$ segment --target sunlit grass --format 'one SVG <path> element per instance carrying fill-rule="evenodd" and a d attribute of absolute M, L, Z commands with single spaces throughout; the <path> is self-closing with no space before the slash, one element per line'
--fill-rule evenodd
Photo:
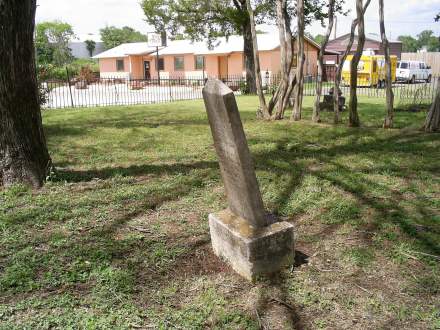
<path fill-rule="evenodd" d="M 272 290 L 282 291 L 285 302 L 294 309 L 288 317 L 305 328 L 385 328 L 390 324 L 395 328 L 434 328 L 439 325 L 439 268 L 436 256 L 440 256 L 440 137 L 419 132 L 425 113 L 396 112 L 396 129 L 380 129 L 385 111 L 382 99 L 360 98 L 361 128 L 347 128 L 345 112 L 343 125 L 333 126 L 331 113 L 322 113 L 323 123 L 315 124 L 310 121 L 313 98 L 305 98 L 306 108 L 301 122 L 262 122 L 255 119 L 256 97 L 239 97 L 238 102 L 266 208 L 284 219 L 295 223 L 298 253 L 308 256 L 308 264 L 285 271 L 275 283 L 249 284 L 233 273 L 210 252 L 207 214 L 227 206 L 202 100 L 158 105 L 46 111 L 43 115 L 49 149 L 58 171 L 42 190 L 37 192 L 18 185 L 0 192 L 0 329 L 45 328 L 107 328 L 258 329 L 261 322 L 274 322 Z"/>

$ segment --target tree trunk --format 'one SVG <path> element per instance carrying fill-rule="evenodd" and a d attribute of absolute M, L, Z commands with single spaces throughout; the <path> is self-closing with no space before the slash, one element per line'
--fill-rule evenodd
<path fill-rule="evenodd" d="M 318 55 L 318 72 L 315 102 L 312 117 L 312 121 L 316 122 L 320 122 L 320 106 L 322 91 L 322 85 L 324 73 L 324 65 L 323 61 L 326 47 L 330 38 L 331 33 L 333 29 L 334 22 L 334 18 L 335 0 L 329 0 L 329 4 L 328 23 L 327 30 L 323 40 L 321 44 L 321 48 Z"/>
<path fill-rule="evenodd" d="M 247 93 L 256 94 L 257 90 L 256 89 L 256 82 L 255 67 L 253 47 L 253 43 L 251 27 L 250 19 L 247 19 L 243 27 L 244 51 L 245 63 L 246 75 L 246 79 Z"/>
<path fill-rule="evenodd" d="M 340 85 L 342 74 L 343 67 L 347 57 L 351 51 L 354 42 L 355 32 L 356 28 L 358 24 L 358 20 L 357 18 L 353 20 L 351 25 L 350 34 L 349 40 L 345 51 L 342 56 L 336 72 L 335 81 L 334 105 L 334 123 L 336 124 L 340 123 L 340 114 L 339 110 L 340 106 L 339 101 L 339 93 Z M 372 0 L 367 0 L 363 8 L 363 13 L 365 13 L 371 1 Z"/>
<path fill-rule="evenodd" d="M 426 119 L 424 129 L 427 132 L 436 132 L 440 131 L 440 76 L 437 81 L 437 90 L 435 98 Z"/>
<path fill-rule="evenodd" d="M 0 0 L 0 185 L 8 186 L 17 183 L 29 184 L 34 187 L 41 187 L 44 181 L 51 162 L 47 149 L 42 125 L 36 77 L 35 58 L 33 39 L 35 20 L 36 0 Z"/>
<path fill-rule="evenodd" d="M 362 55 L 365 42 L 365 32 L 364 17 L 363 0 L 356 0 L 356 7 L 358 31 L 358 39 L 356 51 L 352 59 L 351 65 L 350 84 L 349 112 L 349 127 L 360 127 L 360 121 L 357 108 L 358 104 L 357 99 L 357 90 L 358 68 L 359 63 Z"/>
<path fill-rule="evenodd" d="M 275 94 L 269 102 L 269 112 L 271 115 L 273 120 L 279 120 L 284 118 L 285 109 L 287 108 L 289 99 L 296 82 L 296 73 L 292 73 L 293 47 L 292 36 L 290 28 L 290 19 L 287 12 L 287 4 L 286 0 L 277 0 L 276 2 L 277 24 L 279 32 L 281 60 L 281 81 Z M 275 113 L 272 112 L 276 109 Z"/>
<path fill-rule="evenodd" d="M 305 28 L 304 15 L 304 0 L 297 0 L 297 45 L 298 51 L 297 62 L 297 74 L 296 72 L 297 85 L 295 89 L 294 107 L 291 118 L 292 120 L 297 121 L 301 120 L 302 108 L 303 95 L 304 79 L 304 65 L 305 61 L 304 46 L 304 32 Z"/>
<path fill-rule="evenodd" d="M 380 27 L 381 37 L 385 52 L 385 60 L 386 68 L 385 66 L 386 74 L 386 101 L 387 111 L 384 122 L 383 127 L 386 128 L 393 128 L 394 108 L 394 94 L 392 88 L 392 70 L 391 63 L 390 48 L 386 33 L 384 19 L 384 0 L 379 0 L 379 7 Z"/>
<path fill-rule="evenodd" d="M 265 119 L 270 119 L 270 115 L 268 111 L 265 98 L 263 91 L 261 73 L 258 46 L 256 31 L 254 16 L 254 13 L 251 5 L 250 0 L 246 0 L 247 9 L 249 14 L 251 24 L 251 30 L 253 45 L 253 55 L 255 71 L 257 93 L 259 98 L 260 107 L 258 113 L 258 117 L 261 117 Z"/>

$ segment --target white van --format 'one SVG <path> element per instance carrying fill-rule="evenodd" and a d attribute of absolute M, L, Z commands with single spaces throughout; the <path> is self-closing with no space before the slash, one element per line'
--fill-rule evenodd
<path fill-rule="evenodd" d="M 414 83 L 419 80 L 423 80 L 427 82 L 431 82 L 432 76 L 432 72 L 431 67 L 424 62 L 416 61 L 399 61 L 397 67 L 396 77 L 398 81 L 403 81 L 407 82 Z"/>

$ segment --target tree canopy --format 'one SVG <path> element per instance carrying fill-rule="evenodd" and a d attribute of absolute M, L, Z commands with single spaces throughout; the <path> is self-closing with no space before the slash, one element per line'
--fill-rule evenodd
<path fill-rule="evenodd" d="M 316 43 L 321 44 L 325 37 L 324 35 L 320 34 L 319 34 L 315 36 L 314 35 L 313 39 Z"/>
<path fill-rule="evenodd" d="M 37 55 L 38 64 L 46 64 L 50 63 L 57 66 L 61 66 L 72 61 L 71 49 L 68 47 L 69 41 L 75 37 L 72 26 L 70 24 L 59 21 L 53 21 L 51 22 L 44 22 L 37 24 L 36 29 L 35 44 Z"/>
<path fill-rule="evenodd" d="M 140 32 L 130 27 L 126 26 L 122 28 L 118 28 L 114 26 L 108 26 L 101 29 L 100 32 L 102 41 L 106 49 L 110 49 L 118 46 L 124 43 L 137 42 L 144 42 L 148 41 L 148 37 Z"/>
<path fill-rule="evenodd" d="M 93 53 L 96 47 L 96 42 L 93 40 L 85 40 L 86 47 L 89 53 L 90 57 L 94 56 L 93 55 Z"/>
<path fill-rule="evenodd" d="M 167 30 L 172 37 L 186 38 L 194 40 L 202 40 L 207 39 L 211 41 L 217 37 L 243 33 L 242 29 L 244 24 L 249 18 L 245 0 L 142 0 L 141 5 L 146 16 L 147 22 L 153 26 L 159 32 Z M 271 24 L 275 23 L 275 0 L 255 0 L 253 3 L 255 22 L 257 25 L 266 23 Z M 305 23 L 307 25 L 318 19 L 322 24 L 327 17 L 327 12 L 328 1 L 324 0 L 307 0 L 304 7 Z M 289 1 L 288 12 L 291 17 L 296 16 L 296 7 L 294 1 Z M 343 0 L 337 2 L 336 11 L 340 13 L 345 14 L 342 8 Z"/>
<path fill-rule="evenodd" d="M 403 52 L 416 52 L 421 49 L 426 47 L 426 51 L 440 51 L 440 40 L 434 34 L 433 30 L 425 30 L 417 35 L 417 39 L 411 36 L 399 36 L 398 40 L 403 43 Z"/>

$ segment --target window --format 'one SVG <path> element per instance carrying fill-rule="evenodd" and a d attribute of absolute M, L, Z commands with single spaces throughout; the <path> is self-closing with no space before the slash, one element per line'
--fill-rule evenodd
<path fill-rule="evenodd" d="M 373 61 L 373 72 L 375 73 L 377 70 L 377 68 L 378 64 L 377 66 L 378 63 L 375 61 Z M 380 61 L 379 60 L 379 65 L 380 65 Z"/>
<path fill-rule="evenodd" d="M 182 56 L 178 56 L 180 57 L 174 57 L 174 70 L 177 71 L 183 71 L 184 69 L 184 57 Z"/>
<path fill-rule="evenodd" d="M 399 68 L 402 69 L 408 69 L 408 62 L 400 62 Z"/>
<path fill-rule="evenodd" d="M 195 70 L 203 70 L 205 67 L 205 57 L 200 55 L 196 55 L 198 56 L 195 56 Z"/>
<path fill-rule="evenodd" d="M 159 71 L 164 71 L 165 69 L 164 60 L 163 58 L 159 58 L 158 63 L 158 67 Z"/>
<path fill-rule="evenodd" d="M 124 61 L 123 59 L 119 59 L 117 60 L 116 61 L 116 65 L 117 71 L 124 71 Z"/>

